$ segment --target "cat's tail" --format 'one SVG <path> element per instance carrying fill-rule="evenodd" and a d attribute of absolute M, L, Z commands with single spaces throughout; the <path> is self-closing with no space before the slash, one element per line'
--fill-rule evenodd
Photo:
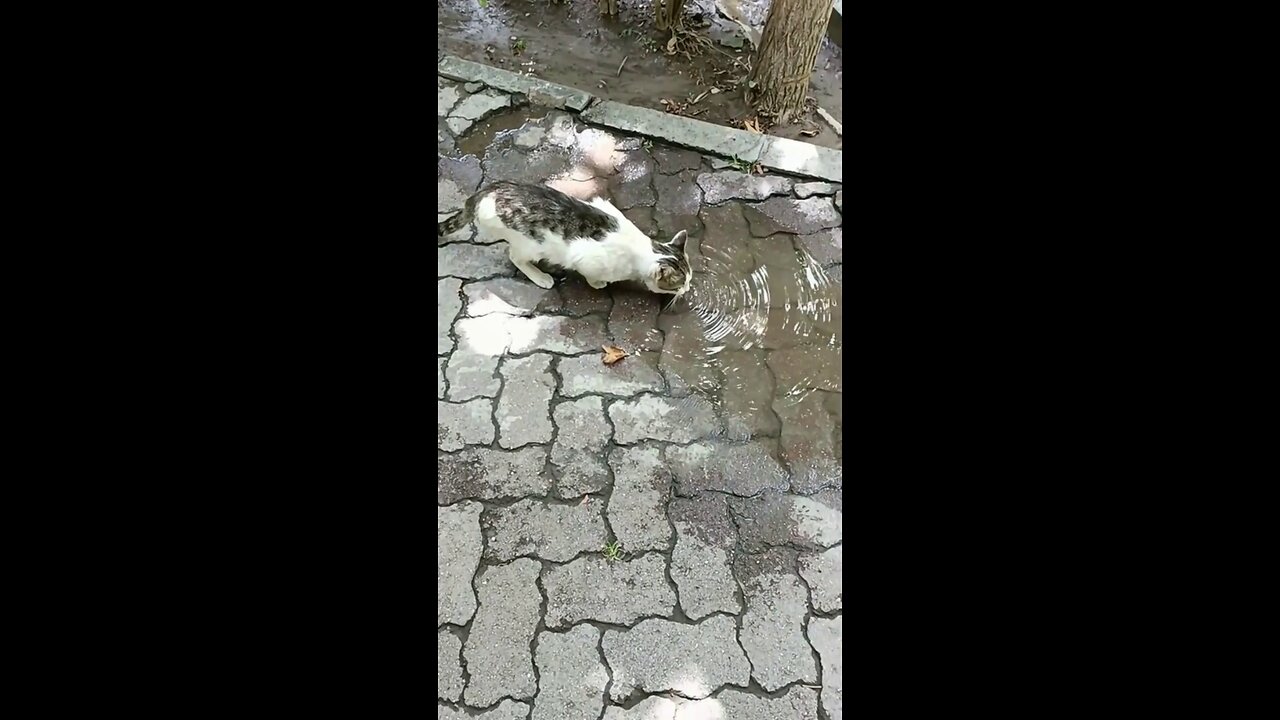
<path fill-rule="evenodd" d="M 442 222 L 438 223 L 438 238 L 452 233 L 464 227 L 471 222 L 474 216 L 474 204 L 469 200 L 464 206 L 463 210 L 454 216 Z"/>

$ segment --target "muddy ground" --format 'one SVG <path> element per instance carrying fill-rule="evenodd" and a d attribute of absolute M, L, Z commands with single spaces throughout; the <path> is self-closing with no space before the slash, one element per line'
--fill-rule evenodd
<path fill-rule="evenodd" d="M 533 75 L 546 80 L 586 90 L 606 99 L 664 111 L 676 103 L 681 114 L 720 124 L 737 126 L 756 115 L 746 106 L 742 85 L 748 72 L 752 47 L 738 27 L 714 11 L 713 0 L 686 0 L 686 25 L 708 41 L 690 58 L 681 53 L 669 55 L 665 52 L 671 33 L 654 29 L 652 0 L 618 0 L 618 17 L 602 16 L 595 0 L 490 0 L 482 7 L 479 0 L 438 0 L 439 52 Z M 840 17 L 834 16 L 811 79 L 810 96 L 839 121 L 844 122 L 841 98 L 843 78 Z M 767 129 L 770 134 L 803 140 L 829 147 L 842 148 L 841 138 L 823 121 L 813 114 L 798 123 Z M 768 0 L 727 0 L 747 23 L 760 28 L 767 12 Z M 801 135 L 803 130 L 818 131 L 816 136 Z"/>

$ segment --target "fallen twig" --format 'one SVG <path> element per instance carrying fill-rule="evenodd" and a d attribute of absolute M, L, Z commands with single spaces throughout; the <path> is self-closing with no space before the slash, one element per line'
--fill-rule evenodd
<path fill-rule="evenodd" d="M 629 55 L 624 57 L 617 71 L 617 75 L 619 78 L 627 60 L 629 59 Z"/>

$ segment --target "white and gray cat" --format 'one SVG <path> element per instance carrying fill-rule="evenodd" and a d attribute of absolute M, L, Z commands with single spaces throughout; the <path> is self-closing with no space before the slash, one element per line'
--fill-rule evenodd
<path fill-rule="evenodd" d="M 682 230 L 666 243 L 655 242 L 643 233 L 607 200 L 598 197 L 586 203 L 548 187 L 508 182 L 496 182 L 480 190 L 466 201 L 462 212 L 438 225 L 438 237 L 454 232 L 474 220 L 481 233 L 508 242 L 510 260 L 535 284 L 544 288 L 552 288 L 555 279 L 533 264 L 541 260 L 580 273 L 593 288 L 604 288 L 608 283 L 632 280 L 641 281 L 651 292 L 680 295 L 689 289 L 692 273 L 684 248 L 688 233 Z"/>

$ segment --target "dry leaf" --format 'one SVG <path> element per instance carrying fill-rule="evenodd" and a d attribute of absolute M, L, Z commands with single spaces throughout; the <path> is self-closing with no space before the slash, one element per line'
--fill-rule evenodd
<path fill-rule="evenodd" d="M 627 353 L 623 350 L 615 346 L 609 346 L 607 345 L 603 347 L 605 353 L 603 359 L 604 364 L 608 365 L 612 365 L 618 362 L 622 359 L 627 356 Z"/>

